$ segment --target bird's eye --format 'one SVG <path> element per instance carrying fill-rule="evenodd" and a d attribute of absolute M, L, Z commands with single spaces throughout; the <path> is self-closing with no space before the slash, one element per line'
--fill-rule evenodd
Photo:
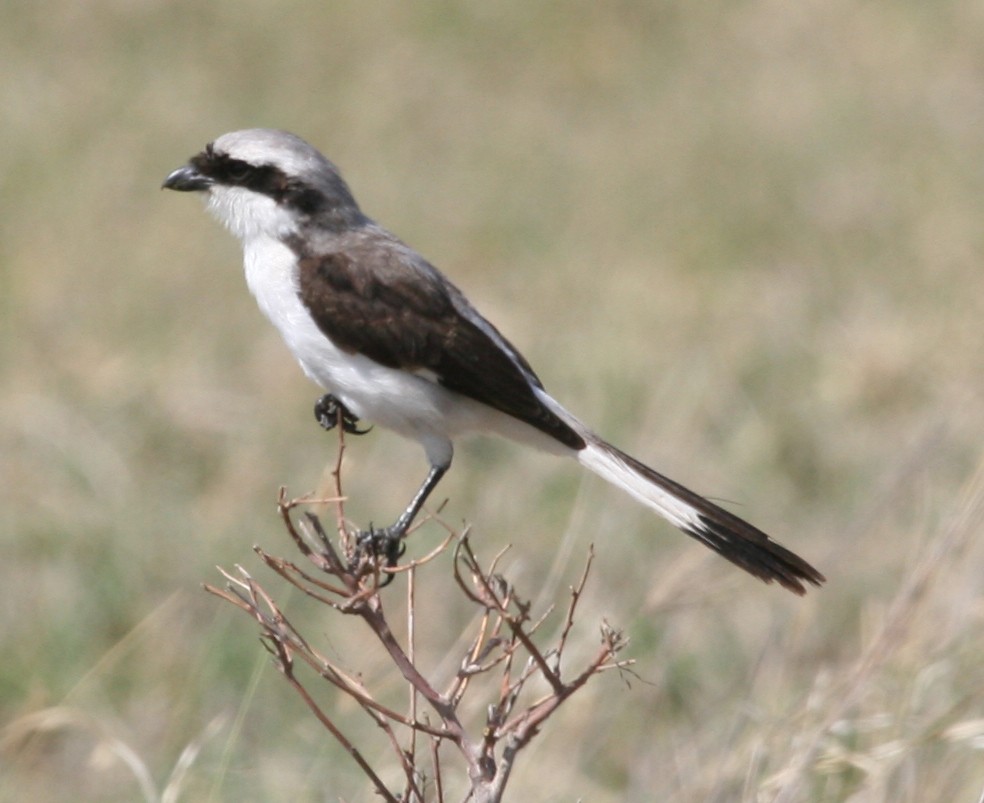
<path fill-rule="evenodd" d="M 242 182 L 246 180 L 250 174 L 252 169 L 248 163 L 237 160 L 232 160 L 227 164 L 226 172 L 228 179 L 234 182 Z"/>

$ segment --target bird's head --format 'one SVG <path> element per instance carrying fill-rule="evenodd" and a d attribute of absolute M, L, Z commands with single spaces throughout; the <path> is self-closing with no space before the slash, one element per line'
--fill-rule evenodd
<path fill-rule="evenodd" d="M 244 242 L 260 235 L 282 239 L 311 224 L 330 228 L 347 228 L 364 219 L 349 189 L 336 167 L 318 151 L 303 140 L 288 132 L 271 129 L 247 129 L 222 135 L 184 165 L 167 176 L 161 187 L 174 190 L 205 193 L 208 210 Z"/>

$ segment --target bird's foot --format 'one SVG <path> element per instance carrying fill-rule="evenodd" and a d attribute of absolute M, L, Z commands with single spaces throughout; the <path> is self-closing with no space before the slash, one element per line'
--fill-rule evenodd
<path fill-rule="evenodd" d="M 381 566 L 387 568 L 395 568 L 400 557 L 404 554 L 406 547 L 404 540 L 406 529 L 397 524 L 379 529 L 372 526 L 367 530 L 359 531 L 355 538 L 355 550 L 352 563 L 353 569 L 367 556 L 380 562 Z M 394 574 L 386 571 L 380 586 L 386 586 L 392 581 Z"/>
<path fill-rule="evenodd" d="M 359 428 L 359 420 L 344 404 L 331 394 L 325 394 L 315 403 L 314 410 L 315 417 L 321 427 L 327 431 L 333 430 L 340 422 L 344 433 L 355 435 L 362 435 L 368 433 L 373 427 L 363 429 Z"/>

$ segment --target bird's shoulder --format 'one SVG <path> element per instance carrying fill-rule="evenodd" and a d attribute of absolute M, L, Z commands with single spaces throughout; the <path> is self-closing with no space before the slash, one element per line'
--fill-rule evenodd
<path fill-rule="evenodd" d="M 366 312 L 373 309 L 376 315 L 411 314 L 434 320 L 453 318 L 455 312 L 454 291 L 449 282 L 425 259 L 385 230 L 371 229 L 336 237 L 318 249 L 301 249 L 299 255 L 299 280 L 302 291 L 322 296 L 323 300 L 364 307 Z"/>

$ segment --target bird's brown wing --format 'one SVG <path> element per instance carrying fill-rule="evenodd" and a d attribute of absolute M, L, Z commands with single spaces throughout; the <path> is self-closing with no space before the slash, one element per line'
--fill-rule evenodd
<path fill-rule="evenodd" d="M 353 245 L 344 250 L 321 254 L 299 254 L 299 295 L 321 331 L 341 350 L 363 355 L 383 365 L 412 372 L 429 371 L 442 386 L 487 405 L 535 427 L 571 448 L 580 449 L 586 444 L 581 436 L 543 403 L 534 390 L 542 385 L 528 364 L 498 331 L 475 311 L 434 267 L 401 244 L 386 240 Z"/>

